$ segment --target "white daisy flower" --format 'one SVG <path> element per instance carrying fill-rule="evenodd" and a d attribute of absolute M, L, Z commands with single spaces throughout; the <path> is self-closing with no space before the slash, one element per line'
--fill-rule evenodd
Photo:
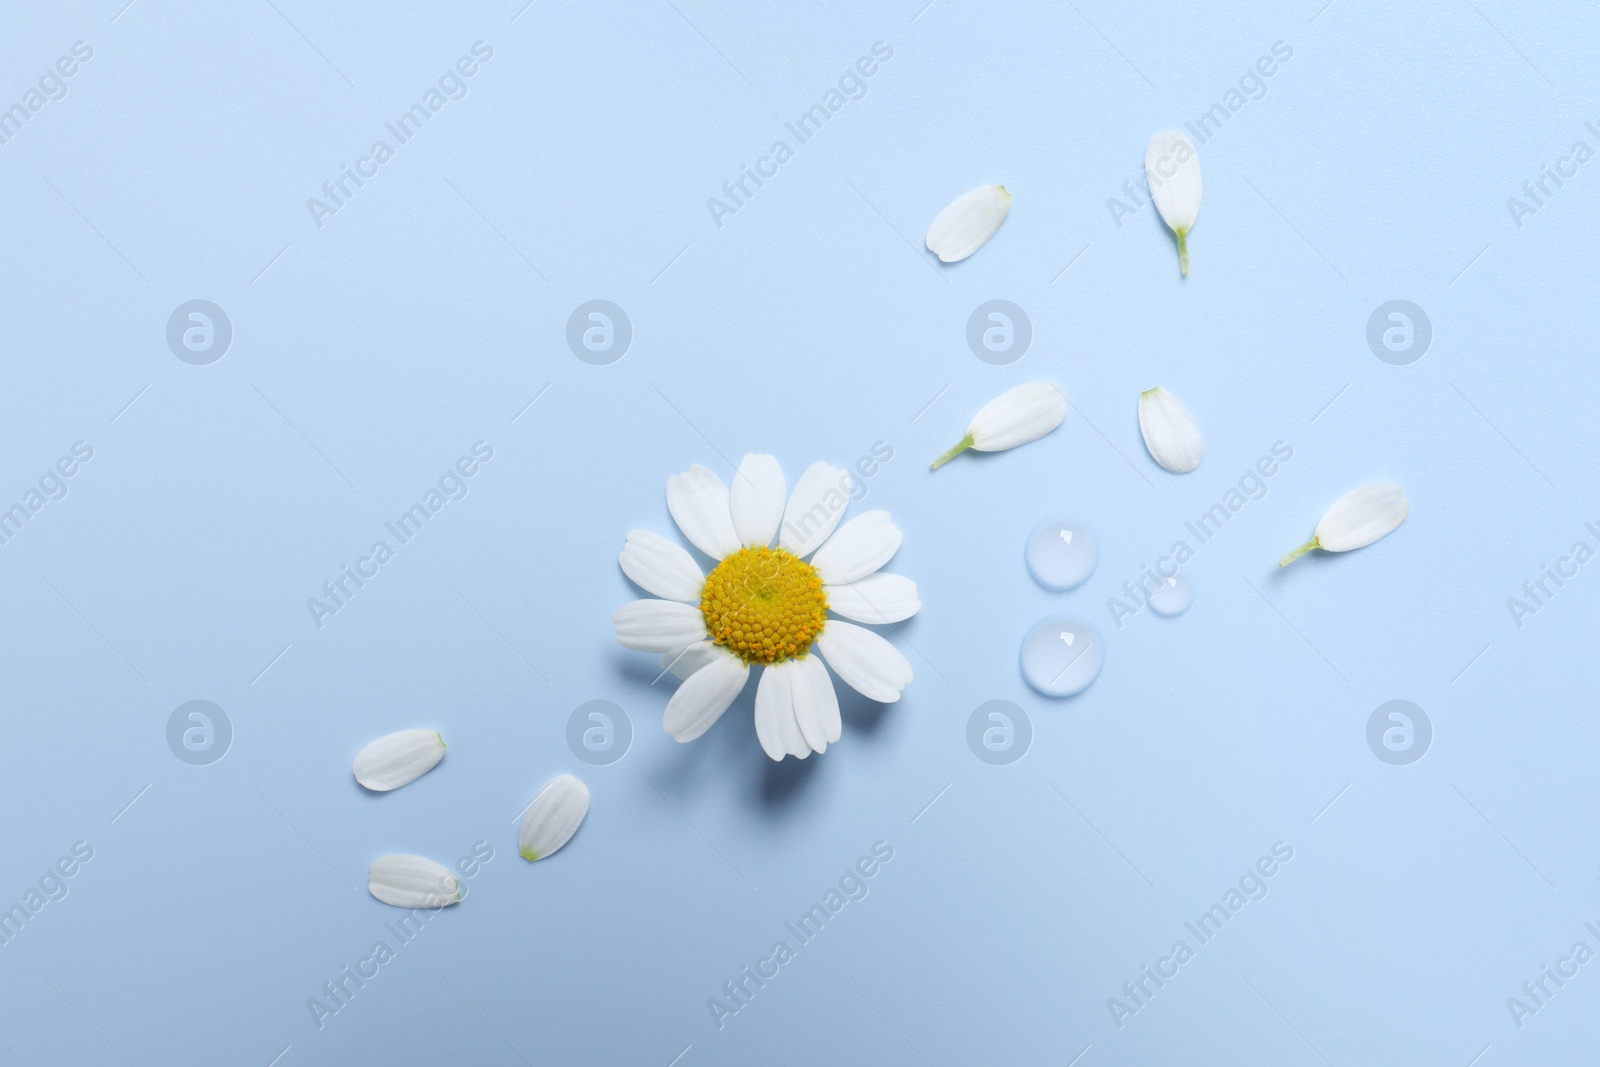
<path fill-rule="evenodd" d="M 687 550 L 671 539 L 643 529 L 630 532 L 618 562 L 628 578 L 656 597 L 627 603 L 612 614 L 618 640 L 625 648 L 662 654 L 662 666 L 685 680 L 665 707 L 663 726 L 680 743 L 698 738 L 725 712 L 745 686 L 753 667 L 762 667 L 755 700 L 755 731 L 764 750 L 773 760 L 819 753 L 841 737 L 841 718 L 833 681 L 823 658 L 846 683 L 875 702 L 894 703 L 914 676 L 910 663 L 885 637 L 852 623 L 889 624 L 909 618 L 921 608 L 914 581 L 881 570 L 901 545 L 902 534 L 884 510 L 869 511 L 840 525 L 852 484 L 851 473 L 821 461 L 806 469 L 786 501 L 786 478 L 773 456 L 753 454 L 742 459 L 731 491 L 714 472 L 698 465 L 667 480 L 667 507 L 686 539 L 717 563 L 707 577 Z"/>

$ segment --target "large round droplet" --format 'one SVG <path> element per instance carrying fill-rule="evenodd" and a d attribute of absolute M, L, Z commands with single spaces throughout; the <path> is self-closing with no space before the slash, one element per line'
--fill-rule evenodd
<path fill-rule="evenodd" d="M 1097 677 L 1103 664 L 1103 647 L 1098 634 L 1086 624 L 1063 616 L 1052 616 L 1043 620 L 1031 629 L 1022 644 L 1020 662 L 1022 674 L 1031 686 L 1045 695 L 1063 697 L 1083 692 Z"/>
<path fill-rule="evenodd" d="M 1148 595 L 1148 606 L 1156 613 L 1163 616 L 1175 616 L 1181 614 L 1190 607 L 1193 597 L 1192 587 L 1184 575 L 1178 574 L 1169 578 L 1161 579 Z"/>
<path fill-rule="evenodd" d="M 1030 534 L 1025 551 L 1025 560 L 1030 573 L 1041 586 L 1053 591 L 1065 591 L 1076 587 L 1088 579 L 1097 565 L 1098 551 L 1094 537 L 1081 526 L 1065 520 L 1053 519 L 1042 523 Z"/>

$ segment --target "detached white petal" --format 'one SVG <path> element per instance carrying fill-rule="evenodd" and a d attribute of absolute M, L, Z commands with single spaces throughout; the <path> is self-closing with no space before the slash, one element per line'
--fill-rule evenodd
<path fill-rule="evenodd" d="M 740 542 L 745 545 L 768 546 L 776 534 L 785 508 L 786 484 L 782 470 L 774 456 L 763 454 L 749 454 L 743 458 L 734 477 L 730 495 L 730 505 L 734 527 Z"/>
<path fill-rule="evenodd" d="M 1364 547 L 1382 538 L 1400 526 L 1408 514 L 1409 503 L 1402 489 L 1393 483 L 1369 483 L 1349 492 L 1328 509 L 1317 525 L 1314 538 L 1280 559 L 1279 566 L 1284 566 L 1313 549 L 1341 552 Z"/>
<path fill-rule="evenodd" d="M 1064 420 L 1068 404 L 1065 397 L 1052 382 L 1040 381 L 1017 386 L 989 402 L 973 419 L 964 438 L 932 463 L 930 469 L 936 469 L 968 448 L 984 451 L 1000 451 L 1033 441 L 1053 431 Z"/>
<path fill-rule="evenodd" d="M 1202 438 L 1189 413 L 1180 401 L 1159 386 L 1140 393 L 1138 412 L 1140 429 L 1149 453 L 1165 469 L 1174 473 L 1187 473 L 1199 466 L 1203 455 Z"/>
<path fill-rule="evenodd" d="M 686 538 L 708 556 L 720 560 L 741 547 L 731 518 L 729 490 L 715 473 L 700 465 L 694 465 L 689 471 L 670 477 L 667 484 L 667 500 L 669 511 Z"/>
<path fill-rule="evenodd" d="M 1147 180 L 1152 199 L 1166 224 L 1174 231 L 1178 245 L 1181 274 L 1188 275 L 1189 265 L 1186 238 L 1196 219 L 1201 202 L 1202 188 L 1201 170 L 1196 149 L 1182 130 L 1173 129 L 1156 133 L 1148 144 L 1145 160 Z"/>
<path fill-rule="evenodd" d="M 437 765 L 445 752 L 446 746 L 440 734 L 432 730 L 416 729 L 388 734 L 370 743 L 359 752 L 353 763 L 353 773 L 359 783 L 367 789 L 380 792 L 393 790 L 414 781 Z"/>
<path fill-rule="evenodd" d="M 678 742 L 685 743 L 696 739 L 714 724 L 737 697 L 748 679 L 749 667 L 736 656 L 717 646 L 712 646 L 711 660 L 682 683 L 667 704 L 663 717 L 663 728 Z"/>
<path fill-rule="evenodd" d="M 897 552 L 904 536 L 885 510 L 873 510 L 859 515 L 841 526 L 817 551 L 811 561 L 825 584 L 844 584 L 863 578 L 879 570 Z"/>
<path fill-rule="evenodd" d="M 831 619 L 825 625 L 816 645 L 832 669 L 849 685 L 868 698 L 883 703 L 898 702 L 902 688 L 914 679 L 911 665 L 895 647 L 880 635 L 853 624 Z"/>
<path fill-rule="evenodd" d="M 590 801 L 589 790 L 583 782 L 571 775 L 563 774 L 553 779 L 542 788 L 526 809 L 522 819 L 519 835 L 519 852 L 524 859 L 533 862 L 548 857 L 567 843 L 577 830 L 587 813 Z"/>
<path fill-rule="evenodd" d="M 1003 185 L 991 185 L 972 190 L 958 198 L 940 212 L 929 227 L 925 240 L 926 247 L 946 263 L 959 261 L 969 257 L 987 242 L 999 228 L 1010 208 L 1012 197 Z"/>
<path fill-rule="evenodd" d="M 687 604 L 664 600 L 642 599 L 625 604 L 614 611 L 612 618 L 619 643 L 632 650 L 659 653 L 675 651 L 706 637 L 705 619 L 697 604 Z"/>
<path fill-rule="evenodd" d="M 869 624 L 888 624 L 902 621 L 914 615 L 921 607 L 916 584 L 909 578 L 899 574 L 881 572 L 872 574 L 851 583 L 838 585 L 825 584 L 824 589 L 830 610 L 846 619 Z"/>
<path fill-rule="evenodd" d="M 651 531 L 635 530 L 628 534 L 626 544 L 619 557 L 620 566 L 629 579 L 654 596 L 685 603 L 697 603 L 706 577 L 688 551 L 671 539 Z"/>
<path fill-rule="evenodd" d="M 369 891 L 378 901 L 398 907 L 411 909 L 424 908 L 436 909 L 459 902 L 461 898 L 460 884 L 455 874 L 443 865 L 426 857 L 400 854 L 384 856 L 373 862 L 369 870 Z"/>

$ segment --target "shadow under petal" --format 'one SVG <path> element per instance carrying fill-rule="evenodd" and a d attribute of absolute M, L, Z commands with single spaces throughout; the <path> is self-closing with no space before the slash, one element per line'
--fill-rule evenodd
<path fill-rule="evenodd" d="M 650 777 L 660 785 L 673 785 L 691 791 L 728 778 L 727 768 L 739 766 L 754 756 L 766 760 L 754 731 L 754 699 L 756 672 L 752 671 L 752 676 L 740 694 L 704 734 L 690 742 L 679 743 L 667 737 L 667 746 Z M 657 688 L 668 687 L 659 701 L 662 709 L 679 682 L 669 676 L 673 684 L 669 687 L 665 678 Z M 660 719 L 657 711 L 657 730 Z"/>
<path fill-rule="evenodd" d="M 853 735 L 864 735 L 869 739 L 883 731 L 893 705 L 878 702 L 860 694 L 840 680 L 835 679 L 841 714 L 845 727 L 841 741 L 847 740 Z"/>
<path fill-rule="evenodd" d="M 819 769 L 822 756 L 815 753 L 803 760 L 788 756 L 781 761 L 772 761 L 763 751 L 761 766 L 756 778 L 756 794 L 760 805 L 768 814 L 777 814 L 794 809 L 813 782 L 817 781 L 823 772 Z"/>

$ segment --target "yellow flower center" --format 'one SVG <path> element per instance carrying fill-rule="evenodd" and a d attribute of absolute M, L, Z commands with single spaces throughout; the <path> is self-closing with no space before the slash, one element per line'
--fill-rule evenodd
<path fill-rule="evenodd" d="M 726 557 L 713 569 L 704 586 L 700 605 L 711 639 L 746 661 L 768 665 L 804 655 L 824 626 L 827 603 L 821 579 L 814 567 L 787 551 L 765 547 L 746 547 Z"/>

